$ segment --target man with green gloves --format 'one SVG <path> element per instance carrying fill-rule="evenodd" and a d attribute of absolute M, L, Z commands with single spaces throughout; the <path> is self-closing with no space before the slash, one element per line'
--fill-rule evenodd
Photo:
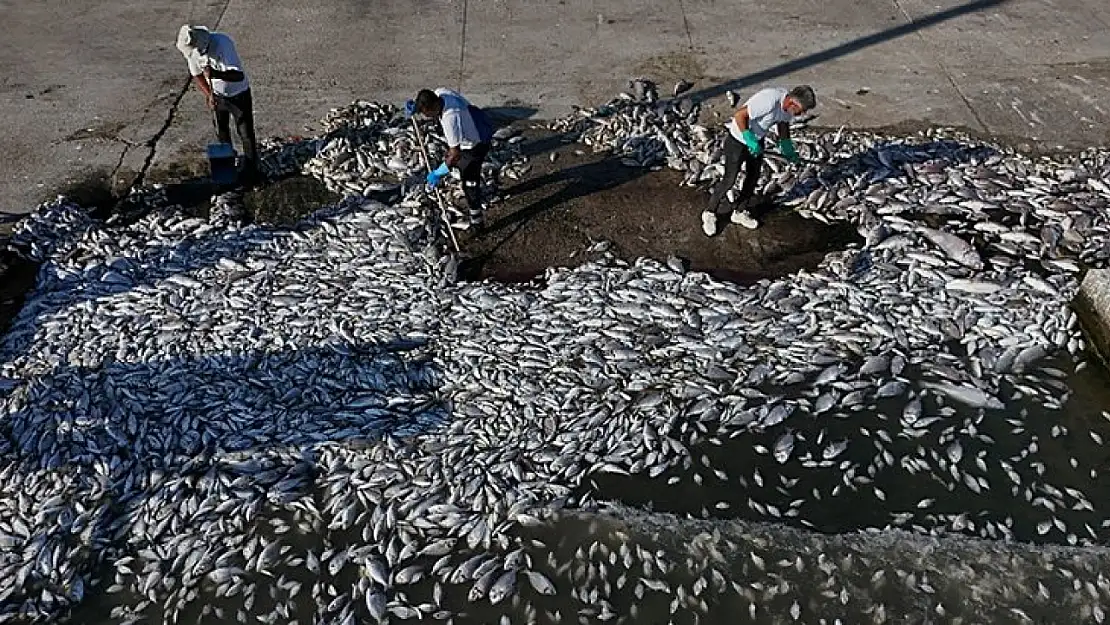
<path fill-rule="evenodd" d="M 739 210 L 732 210 L 731 221 L 751 229 L 757 228 L 759 224 L 748 211 L 746 205 L 753 196 L 763 165 L 763 139 L 772 126 L 776 127 L 779 151 L 790 161 L 796 163 L 799 159 L 789 134 L 789 124 L 796 117 L 814 108 L 816 101 L 813 89 L 806 85 L 800 85 L 788 91 L 781 88 L 766 88 L 759 91 L 740 107 L 726 126 L 729 131 L 724 143 L 725 169 L 723 178 L 712 194 L 707 209 L 701 213 L 703 230 L 707 236 L 714 236 L 718 230 L 718 219 L 724 215 L 718 212 L 722 200 L 735 183 L 742 163 L 745 169 L 745 176 L 738 200 Z"/>

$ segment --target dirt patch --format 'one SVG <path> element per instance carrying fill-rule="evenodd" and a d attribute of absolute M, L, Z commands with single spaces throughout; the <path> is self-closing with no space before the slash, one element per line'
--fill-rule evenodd
<path fill-rule="evenodd" d="M 89 139 L 96 139 L 119 140 L 119 132 L 125 128 L 126 124 L 119 122 L 107 122 L 99 125 L 80 129 L 65 137 L 65 141 L 77 141 Z"/>
<path fill-rule="evenodd" d="M 688 52 L 673 52 L 648 58 L 636 65 L 632 73 L 638 76 L 647 76 L 657 81 L 662 81 L 658 83 L 661 97 L 670 97 L 671 82 L 682 79 L 693 81 L 703 77 L 704 69 L 701 63 L 695 54 Z"/>
<path fill-rule="evenodd" d="M 459 242 L 467 258 L 460 266 L 460 278 L 470 280 L 493 279 L 506 282 L 527 282 L 541 275 L 548 266 L 579 266 L 594 255 L 587 251 L 596 241 L 609 241 L 608 251 L 628 261 L 645 256 L 664 262 L 673 255 L 679 258 L 689 270 L 703 271 L 718 278 L 746 284 L 816 266 L 827 253 L 861 241 L 852 225 L 828 226 L 802 217 L 765 199 L 754 211 L 762 216 L 760 228 L 752 231 L 726 221 L 716 237 L 706 237 L 701 229 L 700 215 L 708 199 L 707 190 L 678 186 L 682 176 L 670 170 L 653 171 L 621 165 L 620 160 L 584 151 L 581 145 L 564 143 L 547 131 L 529 130 L 521 149 L 532 155 L 532 169 L 519 181 L 501 180 L 503 199 L 490 206 L 484 231 L 459 233 Z M 550 162 L 550 153 L 558 154 L 554 162 Z"/>
<path fill-rule="evenodd" d="M 0 252 L 0 337 L 5 336 L 11 326 L 12 321 L 21 310 L 27 294 L 34 286 L 39 267 L 37 264 L 21 258 L 12 252 L 4 250 Z M 0 237 L 0 246 L 6 244 L 6 237 Z"/>
<path fill-rule="evenodd" d="M 113 181 L 112 170 L 105 168 L 97 168 L 83 173 L 58 189 L 57 193 L 66 197 L 71 201 L 83 207 L 90 209 L 91 214 L 98 218 L 108 213 L 118 200 L 118 192 L 115 188 Z"/>
<path fill-rule="evenodd" d="M 289 225 L 294 223 L 322 207 L 337 202 L 341 199 L 340 195 L 328 190 L 322 181 L 309 176 L 291 176 L 262 186 L 244 194 L 244 203 L 248 214 L 254 222 L 277 225 Z"/>
<path fill-rule="evenodd" d="M 206 156 L 187 156 L 169 163 L 160 164 L 150 169 L 145 178 L 145 182 L 149 184 L 157 183 L 170 184 L 193 180 L 207 180 L 210 174 L 210 167 Z M 204 147 L 198 147 L 192 151 L 196 154 L 205 154 Z"/>

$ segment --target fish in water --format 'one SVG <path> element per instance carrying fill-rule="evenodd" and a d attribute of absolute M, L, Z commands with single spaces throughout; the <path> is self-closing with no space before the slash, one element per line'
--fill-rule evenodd
<path fill-rule="evenodd" d="M 789 458 L 793 450 L 795 439 L 793 433 L 787 432 L 778 438 L 774 446 L 774 457 L 780 464 L 785 463 Z"/>
<path fill-rule="evenodd" d="M 794 134 L 810 163 L 800 168 L 771 159 L 763 186 L 805 218 L 848 223 L 869 238 L 865 263 L 856 250 L 830 251 L 811 269 L 745 286 L 716 279 L 678 259 L 619 258 L 601 243 L 579 266 L 552 267 L 532 286 L 464 281 L 438 222 L 438 200 L 417 181 L 424 167 L 412 122 L 394 105 L 361 101 L 329 113 L 317 138 L 263 142 L 263 168 L 271 178 L 294 173 L 312 176 L 343 197 L 289 226 L 243 224 L 244 197 L 220 194 L 207 217 L 187 216 L 158 188 L 135 190 L 130 218 L 101 222 L 67 199 L 49 201 L 17 225 L 8 244 L 43 267 L 3 343 L 0 373 L 0 549 L 0 621 L 17 613 L 53 621 L 98 592 L 112 594 L 115 621 L 172 622 L 197 610 L 214 620 L 351 623 L 450 618 L 485 606 L 528 622 L 580 619 L 616 622 L 650 593 L 663 593 L 678 621 L 716 622 L 708 613 L 722 605 L 798 618 L 834 600 L 857 622 L 915 621 L 881 602 L 968 596 L 916 563 L 896 568 L 854 557 L 860 542 L 842 543 L 828 553 L 752 537 L 746 557 L 721 560 L 712 538 L 680 541 L 696 571 L 691 577 L 658 541 L 596 516 L 607 473 L 660 488 L 679 483 L 692 512 L 771 520 L 790 541 L 816 540 L 798 528 L 830 529 L 822 510 L 848 506 L 862 511 L 860 529 L 895 527 L 936 538 L 955 531 L 980 539 L 1095 544 L 1106 541 L 1097 499 L 1085 485 L 1093 454 L 1070 452 L 1071 462 L 1045 462 L 1047 446 L 1102 441 L 1094 425 L 1042 430 L 1027 406 L 1058 411 L 1072 394 L 1067 375 L 1087 348 L 1068 306 L 1081 267 L 1104 266 L 1110 257 L 1109 196 L 1090 182 L 1109 170 L 1106 150 L 1035 161 L 939 128 L 927 140 L 845 130 Z M 722 129 L 700 125 L 644 79 L 628 94 L 544 124 L 585 151 L 612 152 L 634 168 L 672 168 L 685 186 L 700 187 L 723 175 Z M 519 131 L 497 131 L 482 184 L 529 175 L 531 164 Z M 589 538 L 560 552 L 551 519 L 584 510 L 593 516 Z M 1005 573 L 976 581 L 986 605 L 1017 604 L 1012 586 L 1011 549 Z M 1083 623 L 1097 613 L 1061 598 L 1053 614 Z M 447 146 L 429 123 L 424 134 L 432 159 L 441 159 Z M 747 540 L 762 529 L 742 524 L 719 540 Z M 1067 596 L 1110 599 L 1098 581 Z M 945 620 L 965 607 L 946 600 L 931 618 Z M 1080 571 L 1053 588 L 1098 577 Z M 450 180 L 441 190 L 458 202 L 462 190 Z M 752 459 L 739 473 L 722 458 Z M 900 592 L 865 595 L 893 582 Z"/>
<path fill-rule="evenodd" d="M 933 390 L 944 396 L 973 408 L 986 408 L 998 410 L 1005 408 L 1005 404 L 992 395 L 980 389 L 964 385 L 957 385 L 946 383 L 921 382 L 921 387 Z"/>

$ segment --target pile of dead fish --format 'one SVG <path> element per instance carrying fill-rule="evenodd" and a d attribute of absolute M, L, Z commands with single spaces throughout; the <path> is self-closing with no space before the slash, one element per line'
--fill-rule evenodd
<path fill-rule="evenodd" d="M 1045 463 L 1046 448 L 1100 445 L 1108 424 L 1097 414 L 1081 432 L 1029 415 L 1068 404 L 1068 376 L 1082 364 L 1084 344 L 1068 305 L 1084 266 L 1104 266 L 1110 251 L 1110 155 L 1092 150 L 1065 161 L 1029 159 L 941 132 L 906 139 L 857 133 L 798 133 L 804 167 L 775 165 L 763 187 L 777 185 L 794 209 L 816 219 L 856 223 L 866 244 L 828 256 L 819 268 L 744 288 L 649 259 L 604 259 L 575 268 L 551 268 L 539 284 L 460 283 L 433 221 L 432 198 L 410 179 L 424 172 L 411 123 L 390 106 L 359 102 L 328 117 L 325 136 L 267 150 L 270 173 L 304 169 L 347 197 L 289 229 L 189 217 L 160 201 L 134 223 L 108 227 L 63 200 L 43 206 L 22 225 L 11 244 L 43 264 L 38 282 L 0 351 L 0 622 L 49 622 L 75 608 L 77 622 L 372 622 L 429 618 L 457 622 L 602 620 L 654 613 L 638 606 L 662 599 L 671 613 L 707 614 L 709 597 L 733 587 L 711 575 L 687 587 L 673 583 L 656 550 L 590 546 L 600 565 L 558 560 L 544 528 L 553 510 L 592 508 L 597 500 L 693 481 L 681 498 L 701 514 L 763 519 L 828 529 L 825 506 L 861 511 L 854 528 L 884 528 L 1089 546 L 1106 542 L 1096 471 L 1077 450 L 1067 463 Z M 581 129 L 592 145 L 629 154 L 638 166 L 694 167 L 701 182 L 720 172 L 720 131 L 628 96 L 554 124 Z M 506 132 L 486 180 L 528 165 Z M 1101 621 L 1109 586 L 1091 583 L 1076 613 Z M 422 130 L 434 161 L 443 152 L 430 125 Z M 80 612 L 94 593 L 111 616 Z M 402 195 L 390 205 L 365 197 L 382 189 Z M 856 588 L 852 602 L 866 603 L 868 588 Z"/>
<path fill-rule="evenodd" d="M 406 118 L 401 110 L 394 105 L 360 101 L 347 107 L 332 109 L 322 122 L 324 133 L 320 138 L 271 145 L 262 160 L 262 169 L 271 179 L 292 173 L 305 173 L 320 178 L 331 191 L 380 199 L 394 193 L 419 200 L 428 194 L 424 184 L 424 175 L 443 161 L 447 148 L 437 121 L 418 116 L 414 119 Z M 495 134 L 492 149 L 483 166 L 483 191 L 487 197 L 496 197 L 500 178 L 518 179 L 531 168 L 514 146 L 522 140 L 512 129 L 501 129 Z M 459 205 L 464 197 L 458 184 L 445 189 L 451 208 Z"/>
<path fill-rule="evenodd" d="M 618 612 L 633 622 L 659 622 L 661 614 L 675 622 L 696 622 L 686 614 L 712 614 L 711 622 L 889 623 L 896 622 L 975 623 L 992 622 L 1103 622 L 1106 616 L 1096 599 L 1110 590 L 1110 583 L 1103 573 L 1110 561 L 1110 549 L 1051 547 L 1029 549 L 1019 544 L 951 537 L 942 540 L 902 531 L 832 535 L 798 530 L 779 524 L 696 520 L 609 503 L 593 513 L 565 509 L 553 517 L 561 533 L 549 550 L 554 554 L 547 565 L 575 579 L 587 596 L 629 595 L 637 600 Z M 616 612 L 604 598 L 593 602 L 598 617 Z M 659 582 L 657 571 L 665 571 L 668 582 Z M 614 571 L 609 576 L 594 573 L 606 569 Z"/>

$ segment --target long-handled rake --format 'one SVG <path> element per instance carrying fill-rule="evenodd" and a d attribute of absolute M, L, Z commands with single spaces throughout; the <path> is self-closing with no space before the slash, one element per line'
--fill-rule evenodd
<path fill-rule="evenodd" d="M 458 253 L 460 249 L 454 234 L 446 208 L 446 205 L 438 187 L 434 187 L 433 191 L 440 209 L 441 216 L 450 238 L 455 252 Z M 431 172 L 430 160 L 426 149 L 424 140 L 415 116 L 414 114 L 411 118 L 416 135 L 421 154 L 426 168 Z"/>

